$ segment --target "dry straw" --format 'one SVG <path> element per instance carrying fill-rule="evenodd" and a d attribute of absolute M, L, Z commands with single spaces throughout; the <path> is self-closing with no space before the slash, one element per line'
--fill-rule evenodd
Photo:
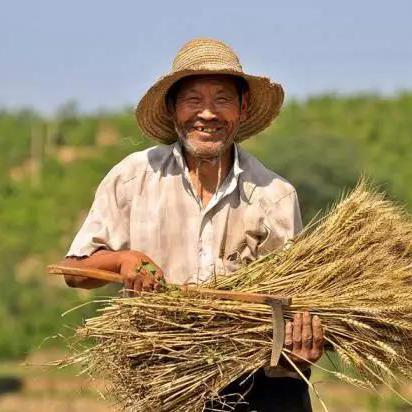
<path fill-rule="evenodd" d="M 337 371 L 330 371 L 339 379 L 364 388 L 374 389 L 376 385 L 383 384 L 393 389 L 397 384 L 412 377 L 412 298 L 412 223 L 409 215 L 382 195 L 369 189 L 361 182 L 356 189 L 339 203 L 322 219 L 305 230 L 303 234 L 281 251 L 269 255 L 229 276 L 219 278 L 210 287 L 224 289 L 292 296 L 294 302 L 284 313 L 290 320 L 295 312 L 307 310 L 320 316 L 326 328 L 326 340 L 341 361 Z M 232 404 L 217 394 L 228 383 L 246 373 L 252 373 L 269 362 L 272 336 L 271 312 L 268 306 L 263 305 L 183 296 L 178 290 L 169 290 L 164 293 L 144 293 L 137 298 L 114 298 L 105 301 L 99 315 L 87 321 L 77 334 L 79 339 L 92 338 L 92 345 L 79 351 L 68 361 L 83 364 L 88 372 L 108 377 L 112 385 L 110 390 L 121 406 L 133 411 L 203 411 L 206 401 L 214 399 L 214 410 L 231 410 Z M 290 361 L 288 350 L 281 354 Z"/>

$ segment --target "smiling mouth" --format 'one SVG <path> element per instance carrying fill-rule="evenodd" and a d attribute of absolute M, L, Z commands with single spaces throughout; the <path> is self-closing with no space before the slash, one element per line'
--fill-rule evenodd
<path fill-rule="evenodd" d="M 222 128 L 214 128 L 206 127 L 202 127 L 198 126 L 200 127 L 193 127 L 194 130 L 206 133 L 215 133 L 221 129 Z"/>

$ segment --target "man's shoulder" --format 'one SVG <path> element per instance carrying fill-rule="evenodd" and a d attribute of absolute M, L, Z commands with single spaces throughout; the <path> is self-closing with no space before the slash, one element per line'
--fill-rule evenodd
<path fill-rule="evenodd" d="M 255 157 L 243 149 L 239 148 L 239 156 L 240 166 L 243 170 L 242 179 L 245 185 L 250 188 L 250 190 L 258 191 L 261 195 L 274 201 L 281 199 L 283 197 L 296 194 L 296 191 L 293 185 L 286 179 L 275 172 L 269 169 L 265 166 Z"/>
<path fill-rule="evenodd" d="M 130 154 L 123 159 L 112 168 L 106 177 L 119 180 L 125 183 L 145 173 L 153 173 L 158 171 L 169 161 L 173 148 L 171 145 L 162 145 L 158 146 L 154 146 L 141 151 L 137 151 Z"/>

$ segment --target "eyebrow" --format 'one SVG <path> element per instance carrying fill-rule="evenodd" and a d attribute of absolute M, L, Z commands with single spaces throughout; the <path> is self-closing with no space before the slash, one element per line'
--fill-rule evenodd
<path fill-rule="evenodd" d="M 218 89 L 217 89 L 216 93 L 222 93 L 235 94 L 232 90 L 228 90 L 222 87 Z M 196 89 L 192 88 L 189 89 L 180 91 L 179 94 L 197 93 L 199 93 Z"/>
<path fill-rule="evenodd" d="M 231 98 L 235 98 L 237 94 L 237 91 L 228 89 L 220 84 L 216 84 L 216 89 L 215 93 L 217 96 L 222 95 L 223 95 L 227 96 Z M 201 93 L 193 87 L 189 87 L 188 89 L 180 89 L 176 95 L 175 100 L 178 100 L 186 98 L 189 94 L 189 97 L 192 93 L 194 95 L 198 95 Z"/>
<path fill-rule="evenodd" d="M 227 90 L 227 89 L 222 88 L 216 91 L 218 92 L 215 93 L 222 93 L 235 94 L 235 92 L 231 90 Z"/>
<path fill-rule="evenodd" d="M 198 93 L 198 91 L 196 89 L 192 88 L 185 90 L 180 90 L 178 94 L 196 93 Z"/>

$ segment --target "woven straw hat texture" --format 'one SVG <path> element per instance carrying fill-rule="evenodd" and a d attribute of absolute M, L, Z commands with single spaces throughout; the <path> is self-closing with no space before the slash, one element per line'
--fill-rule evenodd
<path fill-rule="evenodd" d="M 241 123 L 236 139 L 237 142 L 244 140 L 268 127 L 273 119 L 278 115 L 284 99 L 284 91 L 280 84 L 271 82 L 269 78 L 251 75 L 244 73 L 238 58 L 234 51 L 228 46 L 220 41 L 204 38 L 190 40 L 183 46 L 174 59 L 170 73 L 158 80 L 146 93 L 142 98 L 136 108 L 135 113 L 139 126 L 146 135 L 161 143 L 170 144 L 177 140 L 177 136 L 171 116 L 167 109 L 166 98 L 167 93 L 171 86 L 179 80 L 187 76 L 207 74 L 227 74 L 241 77 L 247 81 L 250 95 L 247 119 Z"/>

